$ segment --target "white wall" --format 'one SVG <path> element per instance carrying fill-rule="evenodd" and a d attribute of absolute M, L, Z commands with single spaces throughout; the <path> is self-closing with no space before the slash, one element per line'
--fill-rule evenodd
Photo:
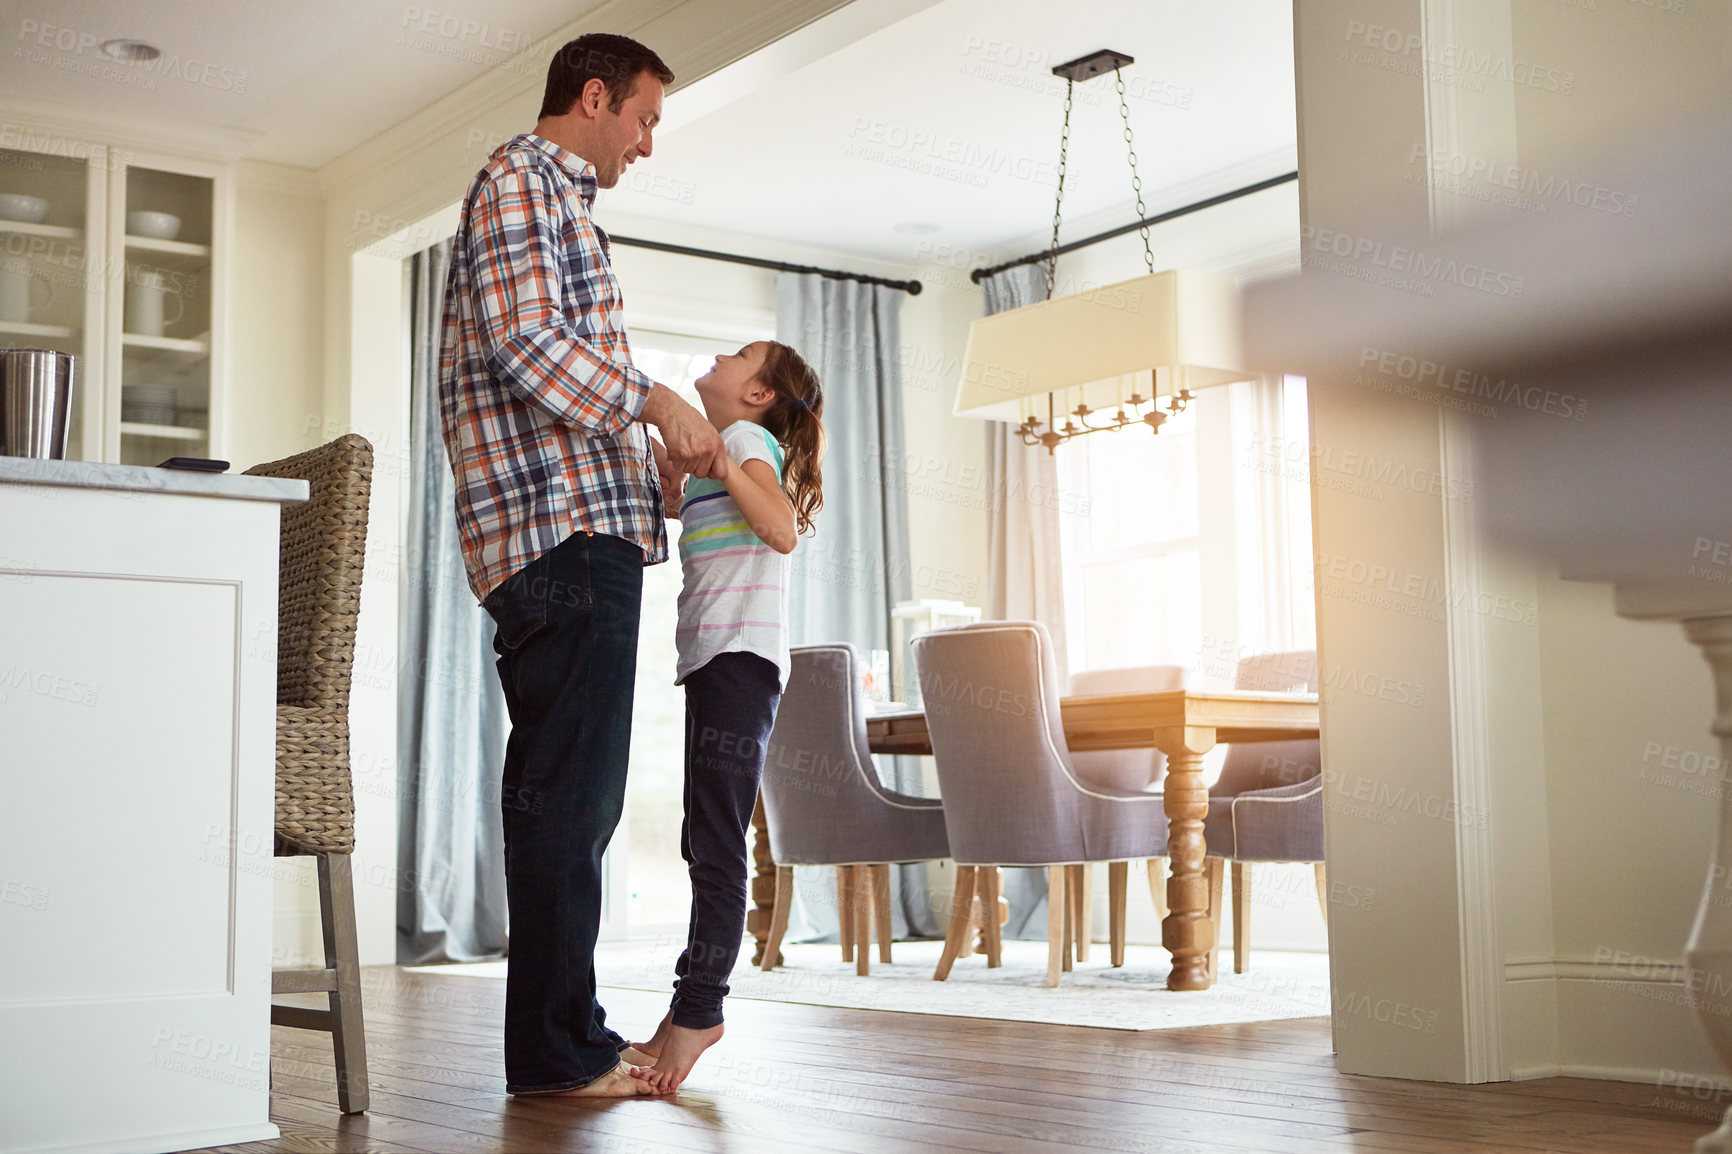
<path fill-rule="evenodd" d="M 229 372 L 230 452 L 238 469 L 291 454 L 315 444 L 323 406 L 323 198 L 310 172 L 242 161 L 237 167 Z"/>
<path fill-rule="evenodd" d="M 229 453 L 237 471 L 304 450 L 320 442 L 323 394 L 323 201 L 311 172 L 244 161 L 237 165 L 229 374 Z M 273 965 L 323 965 L 315 868 L 311 858 L 278 858 L 274 863 L 273 918 Z"/>
<path fill-rule="evenodd" d="M 1666 759 L 1712 751 L 1709 673 L 1674 629 L 1617 620 L 1608 589 L 1559 581 L 1552 561 L 1488 543 L 1476 517 L 1499 493 L 1470 489 L 1474 419 L 1375 388 L 1376 376 L 1330 373 L 1311 378 L 1313 451 L 1390 462 L 1446 479 L 1443 493 L 1389 492 L 1377 501 L 1328 484 L 1315 488 L 1320 651 L 1326 680 L 1352 670 L 1424 689 L 1417 706 L 1325 686 L 1324 773 L 1347 793 L 1331 794 L 1327 830 L 1332 882 L 1374 889 L 1374 904 L 1334 911 L 1332 949 L 1338 1063 L 1344 1071 L 1471 1081 L 1562 1072 L 1641 1079 L 1715 1071 L 1690 1017 L 1679 962 L 1708 851 L 1717 777 L 1666 770 Z M 1595 155 L 1709 101 L 1726 80 L 1726 6 L 1436 4 L 1310 0 L 1295 7 L 1304 226 L 1309 236 L 1331 231 L 1366 241 L 1503 212 L 1471 180 L 1427 190 L 1431 155 L 1531 166 L 1543 176 L 1583 180 Z M 1441 68 L 1426 83 L 1419 61 L 1465 50 L 1558 77 L 1557 91 L 1487 80 L 1458 84 Z M 1434 608 L 1353 576 L 1373 566 L 1439 591 L 1440 621 L 1406 610 Z M 1482 593 L 1522 606 L 1515 619 L 1475 610 Z"/>

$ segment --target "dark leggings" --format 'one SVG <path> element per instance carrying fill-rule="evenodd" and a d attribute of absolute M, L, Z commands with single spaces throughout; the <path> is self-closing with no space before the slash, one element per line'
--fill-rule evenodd
<path fill-rule="evenodd" d="M 691 878 L 692 898 L 687 947 L 677 962 L 671 1018 L 675 1025 L 699 1030 L 720 1024 L 727 982 L 741 949 L 745 924 L 749 859 L 747 832 L 781 692 L 778 670 L 772 662 L 751 653 L 733 652 L 720 654 L 686 677 L 685 810 L 680 847 Z"/>

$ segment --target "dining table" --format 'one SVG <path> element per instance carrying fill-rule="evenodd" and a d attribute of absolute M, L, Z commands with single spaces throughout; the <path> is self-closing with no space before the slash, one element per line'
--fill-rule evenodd
<path fill-rule="evenodd" d="M 1216 928 L 1209 913 L 1204 824 L 1209 800 L 1202 759 L 1218 744 L 1316 739 L 1319 735 L 1319 697 L 1314 694 L 1185 689 L 1159 692 L 1067 696 L 1059 701 L 1064 733 L 1070 751 L 1155 748 L 1167 757 L 1163 810 L 1169 826 L 1167 912 L 1162 924 L 1162 943 L 1173 957 L 1166 988 L 1173 991 L 1201 991 L 1213 985 L 1210 958 L 1216 943 Z M 933 751 L 923 710 L 893 707 L 867 715 L 867 746 L 874 755 L 931 755 Z M 768 924 L 775 872 L 761 802 L 754 817 L 754 915 L 751 928 L 761 951 Z"/>

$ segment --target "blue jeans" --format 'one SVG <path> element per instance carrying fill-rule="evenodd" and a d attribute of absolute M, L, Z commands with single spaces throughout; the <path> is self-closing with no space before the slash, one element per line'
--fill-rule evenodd
<path fill-rule="evenodd" d="M 579 532 L 514 573 L 482 602 L 496 623 L 497 666 L 512 725 L 506 750 L 502 789 L 506 877 L 510 924 L 504 1047 L 507 1090 L 512 1093 L 552 1092 L 584 1086 L 612 1070 L 625 1039 L 607 1027 L 605 1013 L 597 1001 L 593 956 L 603 904 L 602 858 L 622 813 L 627 773 L 643 573 L 643 552 L 622 538 Z"/>
<path fill-rule="evenodd" d="M 749 857 L 747 831 L 757 795 L 765 753 L 781 694 L 779 673 L 774 663 L 753 653 L 731 652 L 718 655 L 686 676 L 686 761 L 681 849 L 691 879 L 692 899 L 687 946 L 677 962 L 672 1024 L 700 1030 L 720 1024 L 727 982 L 741 949 L 746 912 Z"/>

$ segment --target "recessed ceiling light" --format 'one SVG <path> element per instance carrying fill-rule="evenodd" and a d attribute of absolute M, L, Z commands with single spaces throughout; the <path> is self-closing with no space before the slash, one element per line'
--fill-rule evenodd
<path fill-rule="evenodd" d="M 161 57 L 162 53 L 160 49 L 146 42 L 130 39 L 117 39 L 104 42 L 100 45 L 100 50 L 113 59 L 129 63 L 140 63 L 153 61 Z"/>
<path fill-rule="evenodd" d="M 941 231 L 942 226 L 931 222 L 910 221 L 899 223 L 893 226 L 893 231 L 898 234 L 908 236 L 925 236 Z"/>

